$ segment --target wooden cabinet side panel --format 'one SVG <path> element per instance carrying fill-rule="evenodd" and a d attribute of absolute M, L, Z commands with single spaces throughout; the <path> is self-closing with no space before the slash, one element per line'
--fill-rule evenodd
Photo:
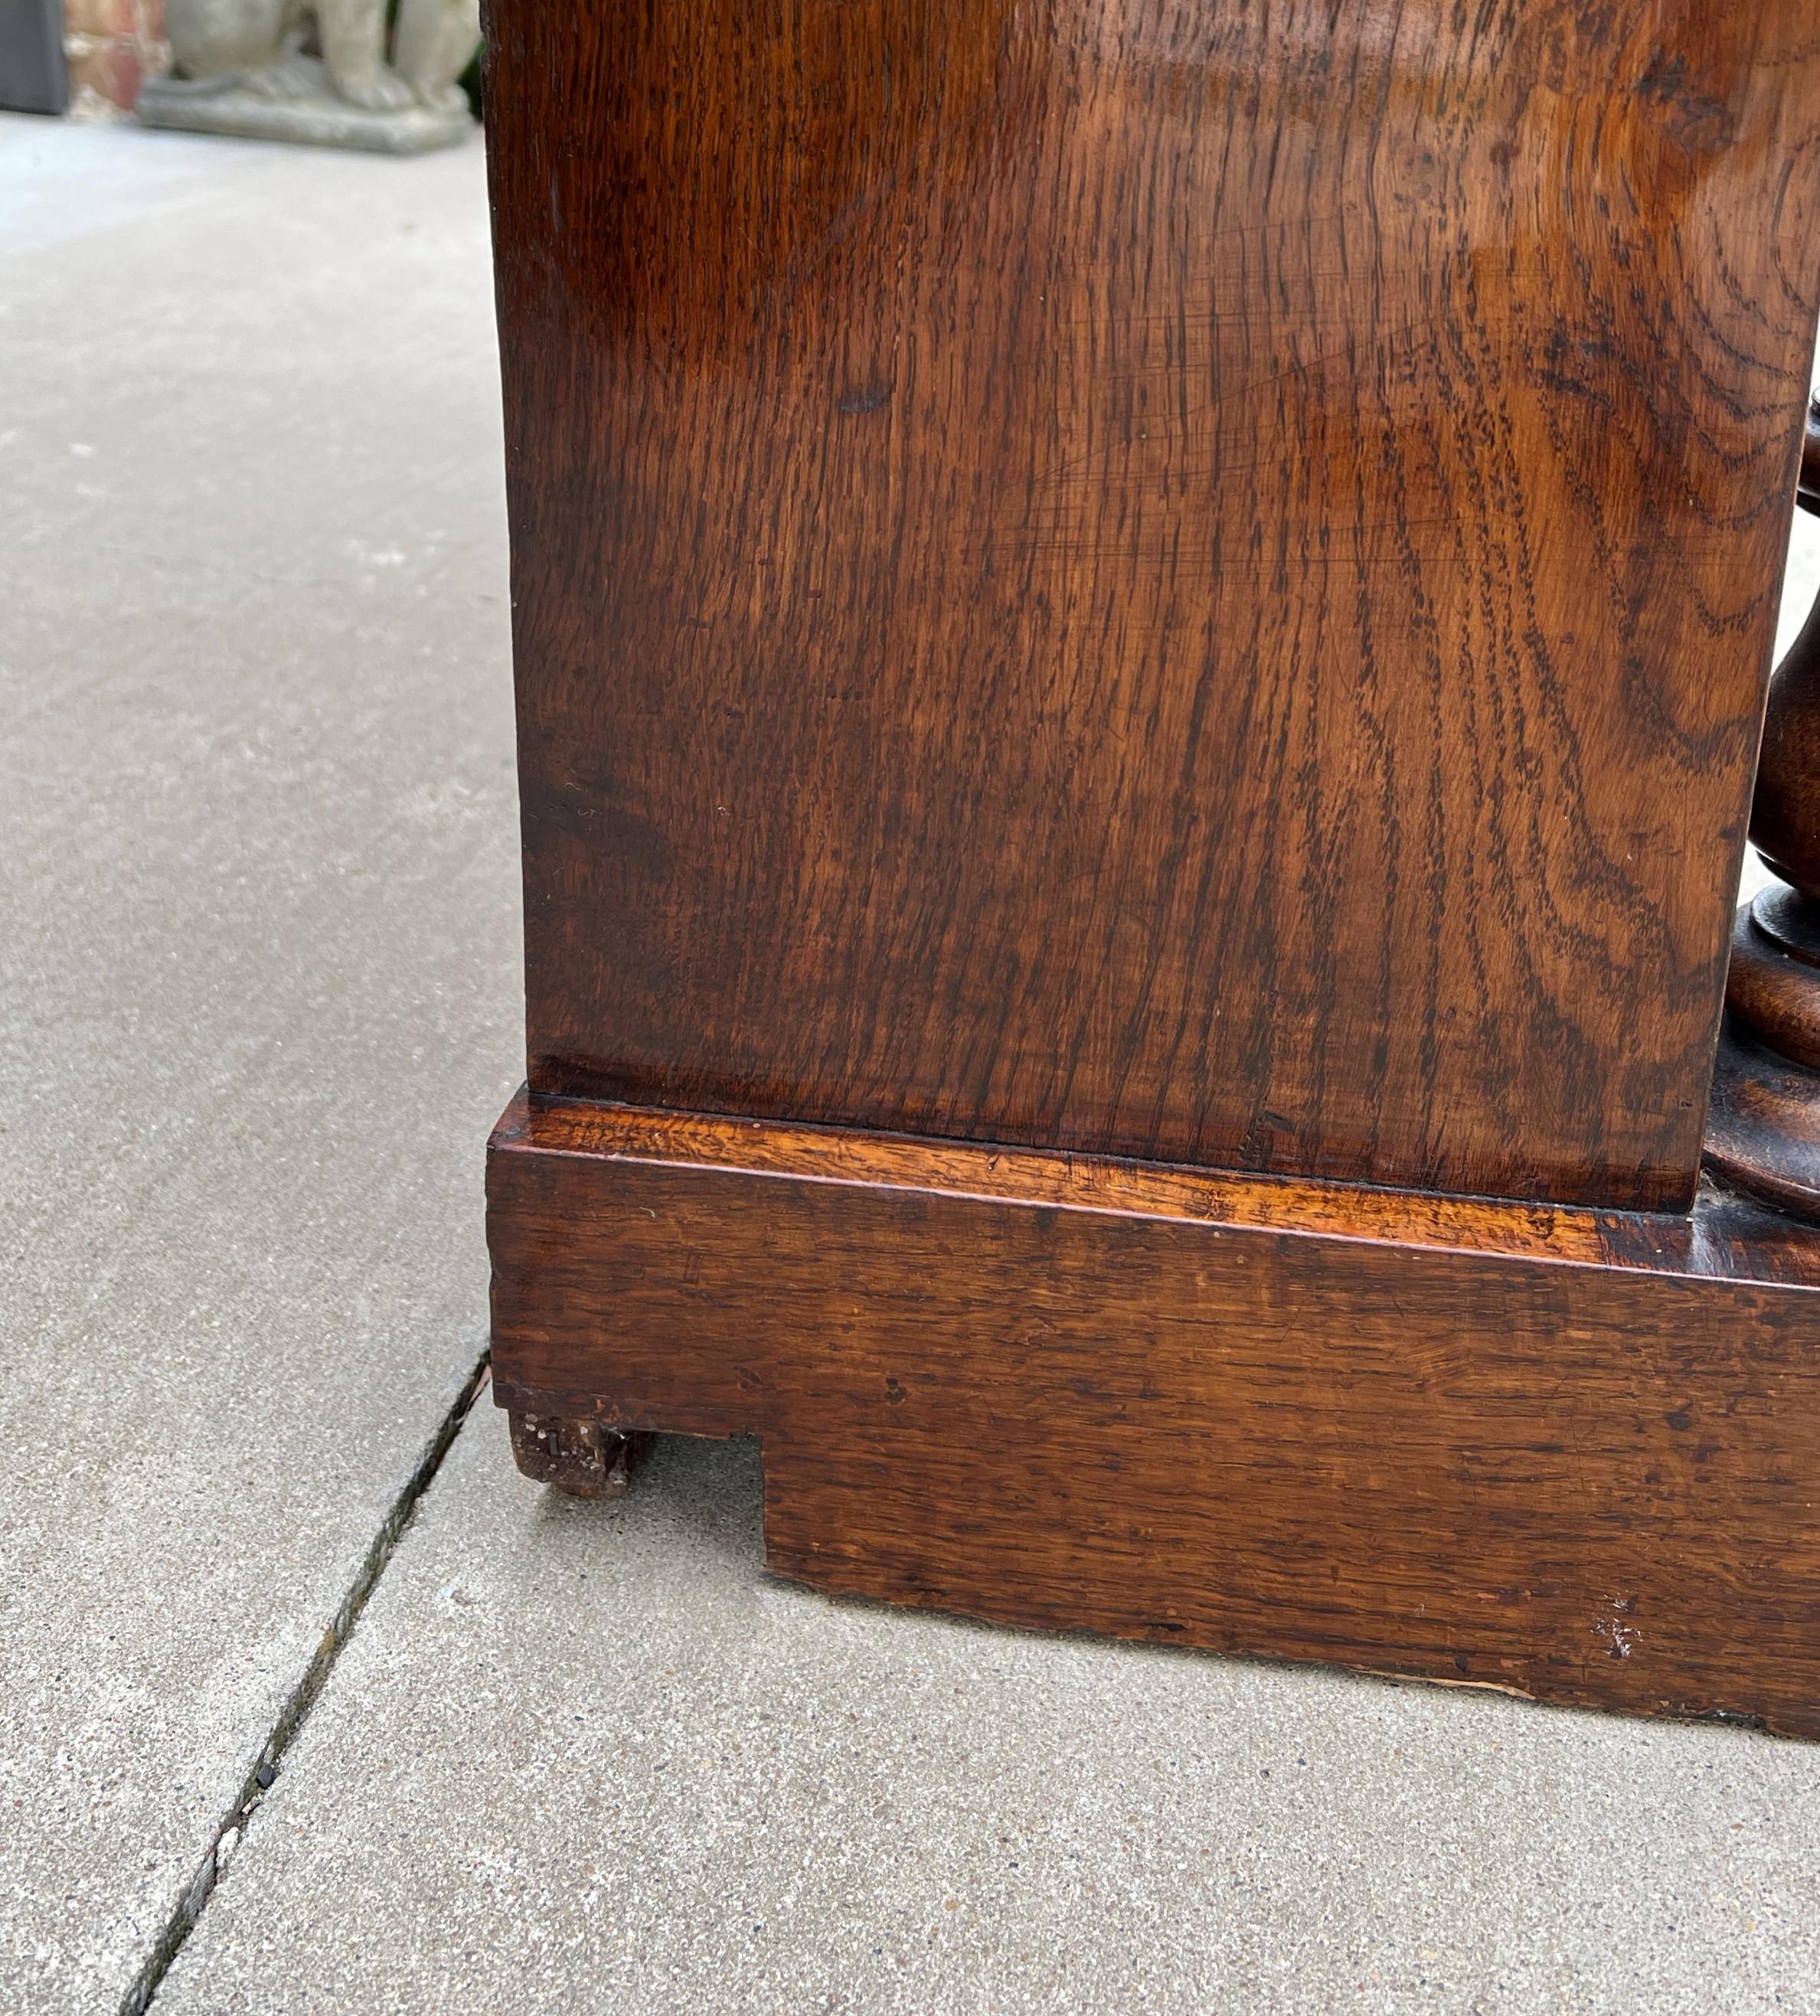
<path fill-rule="evenodd" d="M 1214 0 L 707 0 L 497 2 L 491 16 L 489 115 L 506 394 L 526 856 L 531 1074 L 538 1089 L 1272 1172 L 1651 1208 L 1692 1195 L 1814 327 L 1820 0 L 1760 9 L 1380 0 L 1359 8 Z"/>

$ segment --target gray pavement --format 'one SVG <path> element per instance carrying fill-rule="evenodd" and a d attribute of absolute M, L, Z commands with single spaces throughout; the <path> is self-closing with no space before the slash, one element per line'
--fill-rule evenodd
<path fill-rule="evenodd" d="M 13 118 L 0 126 L 0 2009 L 114 2009 L 148 1957 L 392 1502 L 485 1343 L 480 1143 L 522 1070 L 504 523 L 480 152 L 397 164 Z"/>
<path fill-rule="evenodd" d="M 498 430 L 480 152 L 394 162 L 0 119 L 0 2011 L 117 2011 L 133 1993 L 484 1344 L 480 1143 L 520 1066 L 518 929 Z M 1314 2010 L 1820 2009 L 1820 1747 L 1548 1711 L 1486 1694 L 1002 1632 L 822 1600 L 763 1578 L 751 1449 L 667 1443 L 622 1507 L 577 1507 L 522 1482 L 485 1399 L 462 1429 L 347 1643 L 152 2001 L 157 2011 Z M 1820 543 L 1804 530 L 1785 628 L 1820 582 Z"/>
<path fill-rule="evenodd" d="M 1479 2010 L 1807 2009 L 1820 1991 L 1820 1751 L 1727 1729 L 1666 1728 L 1538 1708 L 1501 1696 L 1003 1631 L 826 1599 L 767 1581 L 761 1571 L 757 1464 L 749 1445 L 669 1442 L 618 1507 L 577 1506 L 526 1489 L 513 1471 L 498 1424 L 477 1409 L 164 1989 L 171 2016 L 330 2012 L 860 2011 Z"/>

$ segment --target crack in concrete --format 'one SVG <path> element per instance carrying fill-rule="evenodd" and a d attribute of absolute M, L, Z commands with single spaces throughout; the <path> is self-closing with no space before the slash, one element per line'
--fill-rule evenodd
<path fill-rule="evenodd" d="M 350 1638 L 369 1598 L 392 1559 L 418 1506 L 490 1378 L 490 1356 L 483 1353 L 383 1518 L 322 1640 L 283 1705 L 236 1798 L 223 1816 L 195 1873 L 180 1895 L 149 1957 L 121 2000 L 119 2016 L 143 2016 L 212 1895 L 225 1856 L 236 1849 L 253 1814 L 277 1777 L 281 1760 L 310 1714 L 343 1647 Z"/>

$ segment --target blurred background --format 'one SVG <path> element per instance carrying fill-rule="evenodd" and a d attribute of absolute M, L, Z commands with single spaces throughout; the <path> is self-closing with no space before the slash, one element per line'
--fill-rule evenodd
<path fill-rule="evenodd" d="M 0 110 L 65 114 L 76 121 L 106 122 L 132 113 L 146 81 L 164 77 L 171 68 L 172 48 L 167 32 L 167 0 L 0 0 Z M 461 81 L 478 115 L 480 70 L 477 54 Z"/>

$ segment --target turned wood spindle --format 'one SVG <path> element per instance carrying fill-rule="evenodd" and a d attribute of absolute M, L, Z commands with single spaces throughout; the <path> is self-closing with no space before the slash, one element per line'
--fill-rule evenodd
<path fill-rule="evenodd" d="M 1820 603 L 1816 606 L 1771 683 L 1749 837 L 1777 880 L 1738 909 L 1706 1153 L 1707 1164 L 1727 1180 L 1796 1215 L 1820 1220 Z M 1803 508 L 1820 514 L 1820 398 L 1809 405 L 1797 496 Z"/>

